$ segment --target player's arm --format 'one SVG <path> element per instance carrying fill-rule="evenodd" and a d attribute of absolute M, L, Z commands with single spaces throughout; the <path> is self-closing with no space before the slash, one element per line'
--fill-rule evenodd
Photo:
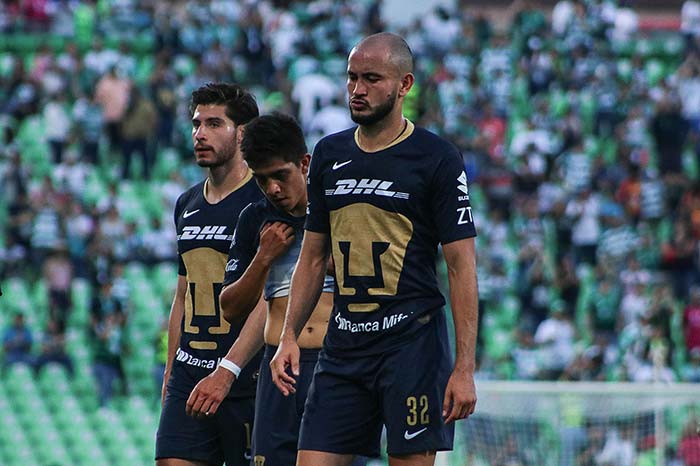
<path fill-rule="evenodd" d="M 476 392 L 473 378 L 475 367 L 475 351 L 478 321 L 478 297 L 474 238 L 467 238 L 442 245 L 443 254 L 447 265 L 452 313 L 454 324 L 456 353 L 454 369 L 449 379 L 444 399 L 443 414 L 446 423 L 465 418 L 474 412 L 476 401 Z"/>
<path fill-rule="evenodd" d="M 198 383 L 191 393 L 186 403 L 186 413 L 191 416 L 198 417 L 205 417 L 215 414 L 220 404 L 225 398 L 229 392 L 233 383 L 240 373 L 240 369 L 246 366 L 253 357 L 262 347 L 264 343 L 264 329 L 266 318 L 267 306 L 265 300 L 261 296 L 257 302 L 242 328 L 238 337 L 224 358 L 223 364 L 219 364 L 213 372 Z"/>
<path fill-rule="evenodd" d="M 181 333 L 181 325 L 184 315 L 185 301 L 185 297 L 187 285 L 186 277 L 182 275 L 178 275 L 178 279 L 175 293 L 171 307 L 168 326 L 167 360 L 164 373 L 162 389 L 162 397 L 161 401 L 164 402 L 167 388 L 168 381 L 171 371 L 176 351 L 179 344 Z"/>
<path fill-rule="evenodd" d="M 297 342 L 297 338 L 311 315 L 323 289 L 324 278 L 326 273 L 330 248 L 329 235 L 306 230 L 299 258 L 293 274 L 285 319 L 278 349 L 270 364 L 273 381 L 285 396 L 295 392 L 294 385 L 296 380 L 286 373 L 286 368 L 291 367 L 292 372 L 295 376 L 299 374 L 299 348 Z"/>
<path fill-rule="evenodd" d="M 294 240 L 294 231 L 292 227 L 279 221 L 264 226 L 260 234 L 259 247 L 252 260 L 249 264 L 236 264 L 246 271 L 236 280 L 225 287 L 220 294 L 220 307 L 226 320 L 230 322 L 238 321 L 248 316 L 260 299 L 272 263 L 279 257 L 285 253 Z M 244 242 L 249 240 L 243 239 L 237 239 Z"/>

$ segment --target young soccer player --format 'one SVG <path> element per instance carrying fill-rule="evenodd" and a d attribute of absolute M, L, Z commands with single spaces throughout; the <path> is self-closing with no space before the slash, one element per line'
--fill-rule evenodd
<path fill-rule="evenodd" d="M 236 84 L 209 84 L 194 91 L 191 98 L 192 136 L 196 163 L 208 170 L 207 178 L 182 194 L 176 204 L 175 211 L 179 264 L 179 276 L 170 315 L 168 334 L 168 353 L 163 386 L 163 406 L 156 441 L 156 465 L 161 466 L 205 466 L 210 465 L 247 466 L 250 461 L 250 434 L 253 424 L 256 365 L 241 372 L 234 383 L 234 374 L 218 363 L 224 361 L 243 324 L 230 325 L 220 312 L 218 299 L 224 277 L 224 270 L 236 220 L 242 209 L 262 197 L 237 147 L 243 125 L 258 115 L 258 108 L 252 95 Z M 196 385 L 217 388 L 224 396 L 217 412 L 195 413 L 185 404 Z"/>

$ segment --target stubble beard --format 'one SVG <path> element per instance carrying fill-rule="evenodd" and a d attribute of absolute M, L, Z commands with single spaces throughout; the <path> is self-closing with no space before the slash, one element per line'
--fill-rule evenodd
<path fill-rule="evenodd" d="M 378 105 L 368 114 L 356 114 L 350 106 L 350 115 L 352 120 L 359 125 L 366 126 L 371 126 L 383 120 L 390 114 L 394 107 L 397 99 L 397 93 L 393 92 L 386 101 Z"/>
<path fill-rule="evenodd" d="M 213 150 L 214 157 L 211 159 L 202 159 L 196 161 L 199 167 L 213 169 L 218 168 L 225 165 L 235 158 L 236 152 L 236 147 L 232 145 L 228 145 L 220 151 Z"/>

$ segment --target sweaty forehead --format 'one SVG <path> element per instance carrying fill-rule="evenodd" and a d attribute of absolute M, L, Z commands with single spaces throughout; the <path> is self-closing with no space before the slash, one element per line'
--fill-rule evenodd
<path fill-rule="evenodd" d="M 199 104 L 194 110 L 193 114 L 193 118 L 200 120 L 205 120 L 211 118 L 219 118 L 224 120 L 228 123 L 233 123 L 228 117 L 225 112 L 225 106 L 221 105 L 213 104 Z"/>
<path fill-rule="evenodd" d="M 360 47 L 352 50 L 349 56 L 348 63 L 348 70 L 357 73 L 364 73 L 373 72 L 381 74 L 397 73 L 397 67 L 392 58 L 388 48 L 384 47 Z"/>
<path fill-rule="evenodd" d="M 260 165 L 256 165 L 251 168 L 254 174 L 260 176 L 267 176 L 276 172 L 284 170 L 288 170 L 294 167 L 294 163 L 290 162 L 285 162 L 281 156 L 279 157 L 273 157 L 265 163 Z"/>

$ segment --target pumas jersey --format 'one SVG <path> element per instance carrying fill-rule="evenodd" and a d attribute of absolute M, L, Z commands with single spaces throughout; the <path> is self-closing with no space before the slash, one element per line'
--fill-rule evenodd
<path fill-rule="evenodd" d="M 205 182 L 197 184 L 181 195 L 176 203 L 175 210 L 179 264 L 179 274 L 186 277 L 187 285 L 184 316 L 181 328 L 181 337 L 173 365 L 170 382 L 173 388 L 189 393 L 201 379 L 213 372 L 220 359 L 226 355 L 239 333 L 243 323 L 232 327 L 224 318 L 219 306 L 219 295 L 221 291 L 228 251 L 232 240 L 236 221 L 241 211 L 250 204 L 259 200 L 263 196 L 250 172 L 236 189 L 224 199 L 216 204 L 210 204 L 204 197 Z M 244 368 L 228 395 L 235 397 L 255 396 L 255 374 L 259 366 L 260 354 Z"/>
<path fill-rule="evenodd" d="M 403 134 L 388 147 L 373 153 L 363 152 L 358 143 L 356 129 L 350 129 L 324 138 L 316 146 L 311 163 L 308 185 L 309 202 L 306 229 L 330 235 L 337 287 L 324 350 L 332 354 L 349 351 L 357 355 L 375 354 L 405 343 L 430 319 L 432 313 L 442 311 L 445 301 L 438 288 L 435 265 L 438 245 L 476 236 L 466 176 L 460 153 L 452 144 L 406 120 Z"/>
<path fill-rule="evenodd" d="M 303 238 L 305 217 L 295 217 L 276 209 L 268 199 L 264 198 L 244 209 L 239 218 L 229 253 L 224 282 L 224 287 L 236 281 L 241 277 L 252 261 L 258 249 L 261 229 L 267 224 L 277 222 L 288 224 L 294 229 L 295 239 L 285 253 L 274 261 L 270 268 L 264 288 L 264 299 L 268 301 L 273 298 L 288 296 L 292 277 L 301 248 Z M 334 277 L 326 276 L 324 282 L 323 292 L 334 292 Z"/>

